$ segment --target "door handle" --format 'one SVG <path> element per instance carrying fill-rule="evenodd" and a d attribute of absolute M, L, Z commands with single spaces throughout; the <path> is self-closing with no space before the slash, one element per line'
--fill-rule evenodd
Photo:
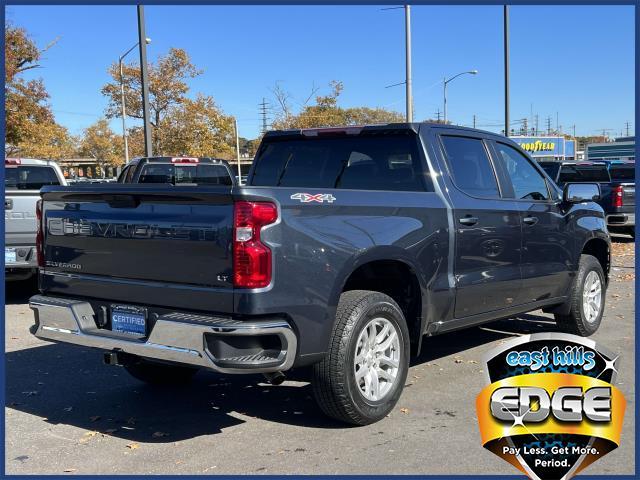
<path fill-rule="evenodd" d="M 11 210 L 13 207 L 13 199 L 5 199 L 5 210 Z"/>
<path fill-rule="evenodd" d="M 475 225 L 478 221 L 479 220 L 477 217 L 471 216 L 467 216 L 459 219 L 459 223 L 460 223 L 467 226 L 471 226 Z"/>
<path fill-rule="evenodd" d="M 530 216 L 523 218 L 523 222 L 528 225 L 535 225 L 538 221 L 539 220 L 538 217 Z"/>

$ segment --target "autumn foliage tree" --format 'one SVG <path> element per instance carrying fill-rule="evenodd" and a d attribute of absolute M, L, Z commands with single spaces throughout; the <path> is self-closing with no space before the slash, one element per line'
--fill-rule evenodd
<path fill-rule="evenodd" d="M 106 119 L 100 119 L 96 123 L 85 129 L 79 143 L 78 153 L 84 157 L 93 158 L 100 167 L 104 175 L 106 165 L 117 166 L 124 163 L 123 148 L 123 143 L 121 138 L 112 131 Z"/>
<path fill-rule="evenodd" d="M 5 28 L 5 154 L 10 155 L 18 155 L 29 157 L 59 159 L 71 155 L 74 148 L 73 141 L 67 130 L 56 122 L 48 102 L 49 96 L 41 79 L 25 80 L 22 75 L 26 71 L 39 68 L 42 53 L 53 45 L 55 41 L 41 49 L 31 40 L 24 29 L 8 23 Z"/>
<path fill-rule="evenodd" d="M 173 48 L 166 54 L 148 66 L 150 120 L 154 155 L 176 155 L 213 156 L 231 159 L 234 150 L 233 119 L 223 113 L 211 96 L 199 95 L 194 99 L 188 98 L 189 88 L 187 81 L 204 73 L 191 62 L 187 53 L 183 49 Z M 137 119 L 143 119 L 139 63 L 129 63 L 123 66 L 123 79 L 127 115 Z M 108 71 L 114 80 L 102 87 L 102 93 L 108 98 L 109 102 L 106 112 L 108 118 L 120 117 L 120 74 L 119 65 L 115 62 Z M 143 134 L 141 127 L 132 127 L 129 131 L 129 144 L 131 156 L 139 156 L 144 154 Z"/>
<path fill-rule="evenodd" d="M 351 125 L 373 124 L 399 122 L 404 122 L 404 116 L 400 113 L 382 108 L 356 107 L 343 108 L 339 106 L 338 101 L 344 87 L 342 82 L 332 81 L 330 85 L 331 90 L 329 94 L 315 96 L 315 104 L 309 104 L 311 98 L 317 89 L 312 89 L 312 94 L 303 103 L 302 109 L 296 114 L 291 110 L 292 96 L 278 85 L 273 90 L 278 110 L 275 121 L 271 125 L 275 129 L 310 128 L 317 127 Z"/>

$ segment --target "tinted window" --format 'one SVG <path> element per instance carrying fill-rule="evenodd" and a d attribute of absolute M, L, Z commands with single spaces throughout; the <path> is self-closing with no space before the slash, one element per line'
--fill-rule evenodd
<path fill-rule="evenodd" d="M 135 164 L 128 167 L 125 178 L 124 183 L 131 183 L 137 166 L 137 164 Z"/>
<path fill-rule="evenodd" d="M 500 196 L 495 175 L 482 140 L 465 137 L 449 136 L 441 136 L 453 180 L 457 187 L 463 191 L 473 196 L 494 198 Z"/>
<path fill-rule="evenodd" d="M 232 180 L 227 170 L 223 165 L 204 164 L 188 166 L 186 165 L 175 165 L 166 163 L 144 164 L 138 183 L 168 183 L 176 185 L 183 184 L 212 185 L 232 185 Z"/>
<path fill-rule="evenodd" d="M 543 200 L 547 200 L 549 196 L 547 185 L 545 179 L 525 156 L 514 148 L 505 144 L 500 143 L 496 143 L 496 147 L 499 155 L 497 161 L 501 162 L 511 181 L 516 199 Z"/>
<path fill-rule="evenodd" d="M 612 181 L 635 181 L 635 169 L 633 165 L 621 165 L 611 164 L 609 171 Z"/>
<path fill-rule="evenodd" d="M 331 137 L 319 137 L 291 140 L 276 140 L 263 144 L 255 161 L 255 169 L 251 184 L 259 186 L 272 186 L 377 190 L 416 191 L 424 191 L 422 169 L 417 149 L 415 137 L 407 135 L 391 135 L 385 136 Z"/>
<path fill-rule="evenodd" d="M 59 185 L 60 183 L 55 171 L 52 167 L 44 166 L 20 166 L 16 167 L 5 167 L 5 190 L 38 190 L 42 187 L 48 185 Z"/>
<path fill-rule="evenodd" d="M 609 183 L 610 177 L 606 165 L 563 165 L 560 171 L 559 183 L 565 183 L 572 182 L 576 183 L 583 182 L 600 182 Z"/>
<path fill-rule="evenodd" d="M 558 172 L 560 168 L 560 163 L 554 162 L 540 162 L 539 164 L 549 177 L 555 181 L 557 178 Z"/>

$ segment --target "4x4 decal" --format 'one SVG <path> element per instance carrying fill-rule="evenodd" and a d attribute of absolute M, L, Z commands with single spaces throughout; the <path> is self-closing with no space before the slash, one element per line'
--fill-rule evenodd
<path fill-rule="evenodd" d="M 296 193 L 290 196 L 291 200 L 299 200 L 303 203 L 307 203 L 314 202 L 322 203 L 326 202 L 328 203 L 332 203 L 337 199 L 331 194 L 327 194 L 321 193 L 317 194 L 301 193 Z"/>

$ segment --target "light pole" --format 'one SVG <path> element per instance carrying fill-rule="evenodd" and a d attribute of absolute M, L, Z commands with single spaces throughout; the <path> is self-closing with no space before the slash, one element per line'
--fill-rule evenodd
<path fill-rule="evenodd" d="M 153 154 L 152 147 L 151 128 L 149 118 L 150 111 L 149 106 L 149 94 L 148 73 L 146 43 L 146 35 L 144 15 L 144 5 L 137 5 L 138 27 L 138 40 L 140 60 L 140 74 L 142 99 L 143 119 L 144 142 L 145 148 L 145 156 L 150 158 Z"/>
<path fill-rule="evenodd" d="M 407 4 L 402 7 L 394 7 L 384 8 L 380 10 L 390 10 L 404 8 L 405 12 L 405 48 L 406 74 L 405 81 L 390 85 L 384 87 L 388 88 L 404 84 L 406 89 L 406 122 L 413 122 L 413 106 L 412 83 L 411 45 L 411 29 L 410 6 Z"/>
<path fill-rule="evenodd" d="M 443 88 L 444 106 L 443 111 L 444 109 L 444 123 L 447 124 L 447 84 L 456 78 L 460 76 L 465 74 L 469 74 L 476 75 L 478 72 L 478 70 L 472 70 L 468 71 L 462 72 L 453 76 L 448 79 L 445 78 L 443 82 Z"/>
<path fill-rule="evenodd" d="M 412 85 L 412 75 L 411 52 L 411 30 L 410 9 L 410 5 L 404 5 L 405 11 L 405 45 L 406 67 L 406 122 L 413 122 L 413 108 Z"/>
<path fill-rule="evenodd" d="M 120 56 L 118 61 L 119 65 L 120 84 L 121 102 L 121 107 L 122 125 L 124 146 L 125 156 L 125 165 L 129 162 L 128 148 L 128 142 L 126 128 L 126 122 L 125 118 L 126 114 L 125 97 L 124 87 L 123 68 L 123 61 L 126 56 L 133 50 L 138 46 L 139 42 L 135 44 L 122 55 Z M 146 37 L 146 44 L 151 44 L 151 39 Z"/>

